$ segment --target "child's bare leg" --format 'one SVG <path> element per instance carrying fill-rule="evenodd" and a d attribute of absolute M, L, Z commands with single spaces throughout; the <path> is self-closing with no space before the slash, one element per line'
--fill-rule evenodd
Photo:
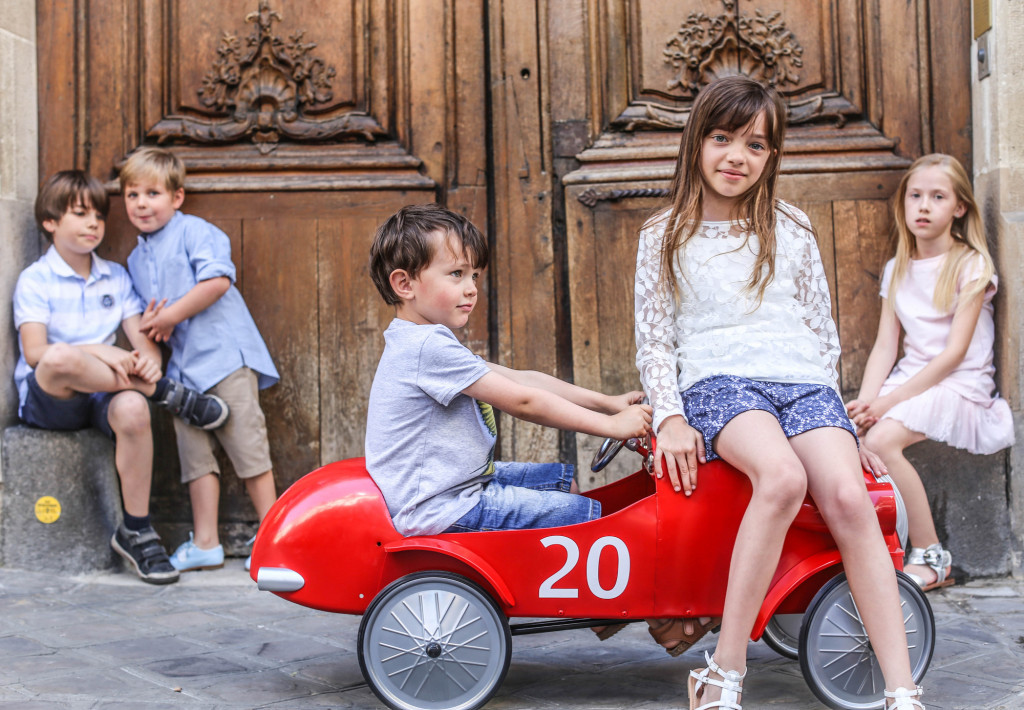
<path fill-rule="evenodd" d="M 219 475 L 211 472 L 189 482 L 189 493 L 193 516 L 193 543 L 201 549 L 210 549 L 219 545 L 218 522 L 218 510 L 220 494 L 220 482 Z"/>
<path fill-rule="evenodd" d="M 120 479 L 123 503 L 125 512 L 136 517 L 148 516 L 152 477 L 153 445 L 148 402 L 141 394 L 134 392 L 121 392 L 111 399 L 108 410 L 108 421 L 116 437 L 115 454 L 115 464 Z"/>
<path fill-rule="evenodd" d="M 256 510 L 260 522 L 262 522 L 267 513 L 277 498 L 276 489 L 272 469 L 253 477 L 245 479 L 246 490 Z"/>
<path fill-rule="evenodd" d="M 725 670 L 745 671 L 746 653 L 751 631 L 777 566 L 785 535 L 803 500 L 806 489 L 806 478 L 803 468 L 774 416 L 760 410 L 751 410 L 736 416 L 721 431 L 715 443 L 716 453 L 749 477 L 752 487 L 752 496 L 739 528 L 730 563 L 728 583 L 720 632 L 714 655 L 715 662 Z M 700 704 L 719 699 L 721 690 L 712 685 L 705 687 Z"/>
<path fill-rule="evenodd" d="M 939 541 L 926 491 L 920 476 L 904 455 L 904 449 L 927 438 L 923 434 L 909 430 L 900 422 L 890 419 L 883 419 L 873 426 L 864 437 L 864 444 L 881 457 L 900 492 L 907 508 L 910 545 L 925 548 Z M 931 568 L 921 565 L 908 565 L 905 571 L 915 574 L 925 580 L 931 581 L 935 579 L 935 573 Z"/>
<path fill-rule="evenodd" d="M 111 392 L 134 389 L 147 396 L 152 395 L 156 385 L 143 382 L 137 378 L 131 378 L 128 388 L 118 380 L 111 367 L 98 358 L 78 348 L 60 343 L 55 343 L 48 348 L 38 363 L 35 372 L 37 382 L 46 393 L 59 398 L 69 398 L 76 393 Z"/>
<path fill-rule="evenodd" d="M 854 438 L 845 430 L 834 427 L 821 427 L 793 437 L 790 441 L 807 471 L 809 490 L 825 520 L 842 556 L 851 590 L 889 690 L 900 687 L 915 688 L 911 672 L 904 622 L 893 564 L 882 535 L 874 509 L 864 484 L 862 470 Z"/>

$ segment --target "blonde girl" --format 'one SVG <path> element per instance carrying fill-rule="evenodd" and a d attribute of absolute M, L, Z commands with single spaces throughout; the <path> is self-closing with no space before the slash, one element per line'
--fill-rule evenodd
<path fill-rule="evenodd" d="M 741 75 L 718 80 L 704 89 L 695 101 L 680 147 L 669 207 L 645 223 L 640 235 L 635 286 L 637 365 L 653 408 L 657 440 L 655 468 L 684 496 L 699 495 L 699 463 L 720 457 L 749 477 L 753 494 L 740 525 L 732 554 L 720 634 L 713 654 L 706 654 L 707 668 L 690 672 L 690 708 L 740 708 L 748 639 L 779 560 L 784 537 L 807 491 L 813 496 L 839 547 L 854 597 L 885 679 L 887 708 L 923 708 L 912 677 L 895 573 L 864 483 L 861 466 L 881 467 L 878 458 L 859 452 L 854 431 L 837 391 L 838 342 L 825 275 L 810 224 L 803 212 L 775 198 L 787 112 L 775 91 Z"/>
<path fill-rule="evenodd" d="M 980 454 L 992 453 L 1014 444 L 1013 422 L 1008 404 L 996 394 L 993 359 L 994 327 L 992 300 L 998 286 L 983 232 L 981 219 L 966 172 L 954 157 L 933 153 L 917 160 L 903 177 L 894 200 L 896 253 L 884 269 L 881 287 L 883 305 L 876 341 L 868 360 L 858 398 L 847 405 L 848 412 L 864 438 L 865 445 L 879 454 L 900 490 L 907 505 L 911 546 L 905 571 L 926 591 L 951 584 L 951 554 L 939 542 L 924 486 L 918 473 L 902 453 L 909 446 L 927 438 Z M 902 328 L 904 355 L 895 368 Z"/>

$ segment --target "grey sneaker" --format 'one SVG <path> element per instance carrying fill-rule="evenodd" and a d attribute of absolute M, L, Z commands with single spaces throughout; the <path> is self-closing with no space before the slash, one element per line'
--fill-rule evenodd
<path fill-rule="evenodd" d="M 218 396 L 211 394 L 203 394 L 193 389 L 186 387 L 183 383 L 168 379 L 168 386 L 163 398 L 155 402 L 192 425 L 205 430 L 212 430 L 224 425 L 229 415 L 229 409 L 226 403 Z"/>
<path fill-rule="evenodd" d="M 158 535 L 151 526 L 139 531 L 129 530 L 121 523 L 111 539 L 111 547 L 131 565 L 136 573 L 143 581 L 153 584 L 169 584 L 179 580 L 179 572 L 172 565 Z"/>

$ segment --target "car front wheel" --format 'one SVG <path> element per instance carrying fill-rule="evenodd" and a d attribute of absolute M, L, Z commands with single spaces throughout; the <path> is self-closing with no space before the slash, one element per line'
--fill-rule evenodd
<path fill-rule="evenodd" d="M 473 710 L 484 705 L 500 687 L 510 663 L 511 639 L 507 618 L 490 596 L 478 585 L 460 576 L 444 572 L 424 572 L 406 576 L 395 581 L 377 595 L 363 616 L 358 635 L 358 657 L 363 676 L 373 691 L 387 706 L 396 710 Z"/>

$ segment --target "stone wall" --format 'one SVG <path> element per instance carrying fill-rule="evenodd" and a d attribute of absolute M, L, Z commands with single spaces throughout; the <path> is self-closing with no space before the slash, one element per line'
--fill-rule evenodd
<path fill-rule="evenodd" d="M 1000 291 L 995 301 L 997 320 L 997 382 L 1004 397 L 1009 401 L 1015 417 L 1018 444 L 1010 451 L 1007 492 L 1012 533 L 1012 569 L 1016 575 L 1024 572 L 1024 422 L 1021 415 L 1024 408 L 1024 359 L 1021 355 L 1024 338 L 1024 183 L 1024 38 L 1019 31 L 1024 25 L 1024 3 L 1007 0 L 990 0 L 991 28 L 976 40 L 972 73 L 973 151 L 975 189 L 1000 278 Z M 984 50 L 989 76 L 980 78 L 983 66 L 978 57 L 978 49 Z"/>
<path fill-rule="evenodd" d="M 38 141 L 35 0 L 0 0 L 0 239 L 3 245 L 3 256 L 0 260 L 0 427 L 17 421 L 17 397 L 13 382 L 13 372 L 18 350 L 11 305 L 13 289 L 19 272 L 40 254 L 40 243 L 32 213 L 38 182 Z M 4 473 L 0 469 L 0 486 Z"/>

